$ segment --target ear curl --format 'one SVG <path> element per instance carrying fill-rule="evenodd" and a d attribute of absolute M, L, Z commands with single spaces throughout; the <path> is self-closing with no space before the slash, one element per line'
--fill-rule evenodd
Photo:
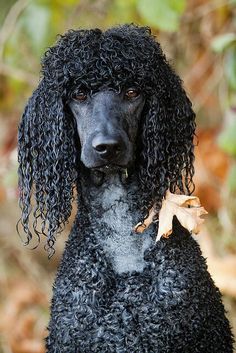
<path fill-rule="evenodd" d="M 19 148 L 18 154 L 19 168 L 18 172 L 19 176 L 19 202 L 22 213 L 20 221 L 18 223 L 18 232 L 21 233 L 22 228 L 26 236 L 26 246 L 31 241 L 34 232 L 38 237 L 38 241 L 40 241 L 40 235 L 47 235 L 47 244 L 45 247 L 51 257 L 54 252 L 53 246 L 55 241 L 55 235 L 62 230 L 70 215 L 72 206 L 71 203 L 73 196 L 73 186 L 77 178 L 76 171 L 76 164 L 75 131 L 72 120 L 64 111 L 61 96 L 55 89 L 49 88 L 43 79 L 29 101 L 22 118 L 19 128 L 18 142 Z"/>
<path fill-rule="evenodd" d="M 168 188 L 172 192 L 179 192 L 187 194 L 191 194 L 194 189 L 193 177 L 194 171 L 194 149 L 193 140 L 195 132 L 195 115 L 192 109 L 192 105 L 185 92 L 182 87 L 181 81 L 165 61 L 165 67 L 163 80 L 159 77 L 159 81 L 155 84 L 157 88 L 148 101 L 145 110 L 145 119 L 142 131 L 142 148 L 141 157 L 140 178 L 143 191 L 145 195 L 143 204 L 143 208 L 147 212 L 155 203 L 157 214 L 163 198 Z"/>

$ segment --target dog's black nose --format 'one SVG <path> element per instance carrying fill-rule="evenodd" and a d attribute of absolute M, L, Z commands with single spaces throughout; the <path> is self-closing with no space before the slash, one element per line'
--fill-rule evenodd
<path fill-rule="evenodd" d="M 119 139 L 115 138 L 106 137 L 102 135 L 97 135 L 92 141 L 92 146 L 94 149 L 102 158 L 111 159 L 118 156 L 122 149 L 121 142 Z"/>

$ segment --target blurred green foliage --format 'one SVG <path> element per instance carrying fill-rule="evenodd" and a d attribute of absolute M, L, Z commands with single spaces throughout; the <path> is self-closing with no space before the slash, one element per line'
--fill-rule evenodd
<path fill-rule="evenodd" d="M 216 37 L 212 43 L 212 46 L 214 50 L 218 53 L 223 53 L 224 55 L 224 68 L 227 81 L 229 88 L 233 90 L 234 91 L 236 91 L 236 34 L 234 33 L 226 33 L 228 34 L 221 35 Z"/>
<path fill-rule="evenodd" d="M 149 24 L 155 28 L 158 28 L 165 31 L 176 31 L 179 26 L 180 17 L 183 13 L 185 9 L 186 4 L 186 0 L 167 0 L 163 1 L 159 0 L 137 0 L 137 8 L 142 18 L 144 18 Z"/>
<path fill-rule="evenodd" d="M 222 54 L 223 60 L 223 66 L 225 75 L 225 79 L 227 91 L 227 99 L 225 99 L 226 105 L 226 116 L 223 128 L 219 136 L 218 141 L 220 147 L 232 158 L 232 162 L 229 170 L 227 180 L 227 184 L 229 192 L 234 194 L 236 191 L 236 97 L 236 33 L 228 33 L 223 35 L 217 36 L 212 43 L 212 47 L 215 52 Z"/>
<path fill-rule="evenodd" d="M 232 121 L 222 132 L 219 136 L 218 141 L 221 148 L 232 157 L 236 157 L 236 121 Z"/>
<path fill-rule="evenodd" d="M 30 53 L 39 56 L 44 52 L 45 48 L 53 43 L 57 34 L 65 32 L 68 28 L 87 27 L 91 27 L 95 26 L 104 27 L 122 22 L 128 22 L 137 21 L 141 24 L 146 24 L 150 25 L 154 28 L 167 31 L 176 31 L 179 25 L 180 17 L 185 8 L 185 0 L 117 0 L 106 1 L 106 7 L 102 2 L 89 0 L 86 5 L 84 1 L 72 0 L 67 1 L 57 0 L 33 0 L 35 1 L 22 2 L 22 13 L 16 21 L 14 29 L 4 46 L 4 57 L 9 63 L 23 66 L 21 58 L 22 51 L 28 50 Z M 6 10 L 0 12 L 6 12 L 8 2 L 2 0 L 1 7 Z M 31 63 L 27 63 L 27 68 L 33 71 L 35 66 Z M 14 5 L 21 4 L 20 0 Z M 100 11 L 107 13 L 101 15 Z M 1 22 L 4 22 L 2 17 Z"/>

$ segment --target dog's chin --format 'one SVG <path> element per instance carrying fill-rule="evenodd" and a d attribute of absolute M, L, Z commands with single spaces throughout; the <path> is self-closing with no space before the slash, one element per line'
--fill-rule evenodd
<path fill-rule="evenodd" d="M 98 159 L 100 160 L 86 159 L 82 157 L 81 161 L 85 168 L 93 171 L 94 170 L 102 172 L 106 174 L 116 173 L 128 168 L 133 163 L 127 158 L 123 160 L 115 160 L 109 161 Z"/>
<path fill-rule="evenodd" d="M 129 166 L 125 165 L 109 164 L 105 164 L 103 165 L 90 168 L 91 170 L 95 171 L 99 171 L 105 174 L 116 174 L 121 172 L 127 169 L 128 167 Z"/>
<path fill-rule="evenodd" d="M 115 176 L 117 175 L 120 179 L 122 183 L 126 183 L 128 176 L 128 163 L 127 165 L 109 164 L 111 163 L 107 164 L 95 165 L 91 165 L 87 166 L 85 165 L 86 169 L 89 170 L 89 173 L 93 183 L 97 186 L 101 186 L 104 182 L 104 181 L 109 179 L 110 177 Z"/>

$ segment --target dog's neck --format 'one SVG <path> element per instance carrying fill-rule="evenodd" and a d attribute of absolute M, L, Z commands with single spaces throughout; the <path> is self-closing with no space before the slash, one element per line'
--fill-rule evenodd
<path fill-rule="evenodd" d="M 138 180 L 137 173 L 132 173 L 131 177 L 125 170 L 114 171 L 114 172 L 103 173 L 102 178 L 92 171 L 87 170 L 81 173 L 82 202 L 88 210 L 89 214 L 93 215 L 92 219 L 95 219 L 95 223 L 97 224 L 97 219 L 105 213 L 113 211 L 117 212 L 117 217 L 119 217 L 119 211 L 121 214 L 123 210 L 122 205 L 126 205 L 127 210 L 126 211 L 131 213 L 136 223 L 142 218 L 141 209 L 142 192 Z"/>
<path fill-rule="evenodd" d="M 143 270 L 145 263 L 143 256 L 145 250 L 152 242 L 151 234 L 154 232 L 152 226 L 143 234 L 137 234 L 133 231 L 133 227 L 142 219 L 141 206 L 141 200 L 142 196 L 139 186 L 137 175 L 133 174 L 129 180 L 125 181 L 120 173 L 104 174 L 102 185 L 98 186 L 94 184 L 93 179 L 87 175 L 83 177 L 81 181 L 82 193 L 82 201 L 87 211 L 90 225 L 98 241 L 111 260 L 114 270 L 119 273 L 137 271 L 139 272 Z"/>

